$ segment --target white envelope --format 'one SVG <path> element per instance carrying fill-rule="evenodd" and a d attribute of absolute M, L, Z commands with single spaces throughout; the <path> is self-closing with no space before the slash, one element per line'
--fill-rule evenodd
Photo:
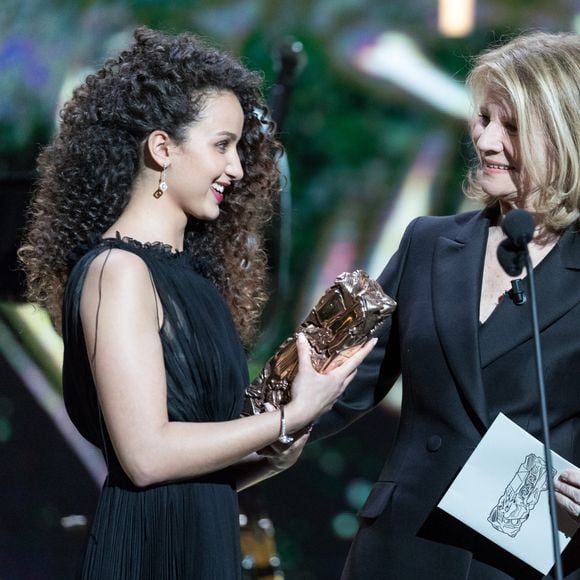
<path fill-rule="evenodd" d="M 544 574 L 554 566 L 554 556 L 550 524 L 546 472 L 544 457 L 544 445 L 505 416 L 500 413 L 466 463 L 438 505 L 442 509 Z M 578 528 L 578 524 L 563 512 L 558 514 L 560 552 L 564 549 Z M 566 468 L 575 468 L 573 465 L 552 451 L 551 456 L 555 477 Z"/>

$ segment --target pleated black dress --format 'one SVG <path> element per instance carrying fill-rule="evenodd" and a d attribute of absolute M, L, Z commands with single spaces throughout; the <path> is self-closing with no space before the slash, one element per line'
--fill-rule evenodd
<path fill-rule="evenodd" d="M 98 254 L 117 248 L 137 254 L 148 266 L 163 307 L 163 325 L 159 332 L 163 347 L 167 381 L 167 406 L 170 420 L 200 422 L 225 421 L 239 417 L 242 408 L 243 392 L 248 380 L 245 355 L 227 305 L 214 285 L 199 273 L 201 269 L 186 253 L 175 253 L 167 246 L 158 243 L 144 244 L 126 238 L 101 240 L 75 264 L 65 291 L 63 321 L 64 354 L 63 385 L 66 408 L 74 424 L 87 439 L 102 449 L 108 466 L 108 474 L 92 524 L 81 575 L 82 579 L 117 580 L 171 580 L 175 579 L 224 580 L 241 578 L 237 493 L 226 471 L 194 479 L 140 488 L 134 486 L 120 467 L 107 433 L 98 404 L 82 331 L 79 308 L 81 291 L 88 267 Z"/>

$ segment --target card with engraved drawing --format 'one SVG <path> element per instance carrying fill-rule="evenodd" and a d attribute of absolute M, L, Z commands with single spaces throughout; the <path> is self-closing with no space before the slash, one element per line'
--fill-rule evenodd
<path fill-rule="evenodd" d="M 547 489 L 547 472 L 544 457 L 544 445 L 504 415 L 500 413 L 439 503 L 439 507 L 542 573 L 547 574 L 554 564 Z M 564 513 L 558 513 L 560 551 L 564 550 L 579 526 Z M 553 452 L 551 456 L 554 477 L 567 468 L 575 466 Z"/>

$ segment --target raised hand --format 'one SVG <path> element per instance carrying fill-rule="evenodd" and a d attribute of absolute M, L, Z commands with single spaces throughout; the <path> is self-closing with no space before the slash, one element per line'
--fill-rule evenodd
<path fill-rule="evenodd" d="M 286 407 L 286 412 L 288 431 L 293 432 L 305 427 L 311 423 L 319 416 L 329 410 L 355 376 L 357 368 L 372 349 L 376 343 L 376 339 L 372 339 L 339 366 L 329 371 L 325 374 L 318 373 L 312 366 L 310 356 L 310 348 L 308 342 L 301 333 L 297 340 L 297 348 L 299 364 L 299 369 L 292 385 L 292 400 Z"/>

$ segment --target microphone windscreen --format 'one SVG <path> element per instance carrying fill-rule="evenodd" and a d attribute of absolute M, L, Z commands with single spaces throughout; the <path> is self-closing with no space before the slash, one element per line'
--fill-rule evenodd
<path fill-rule="evenodd" d="M 521 273 L 525 262 L 525 254 L 520 250 L 508 239 L 501 242 L 498 247 L 497 252 L 498 261 L 506 273 L 511 276 L 516 276 Z"/>
<path fill-rule="evenodd" d="M 504 232 L 517 249 L 524 249 L 532 239 L 535 227 L 534 221 L 530 213 L 522 209 L 513 209 L 506 214 L 502 226 Z"/>

